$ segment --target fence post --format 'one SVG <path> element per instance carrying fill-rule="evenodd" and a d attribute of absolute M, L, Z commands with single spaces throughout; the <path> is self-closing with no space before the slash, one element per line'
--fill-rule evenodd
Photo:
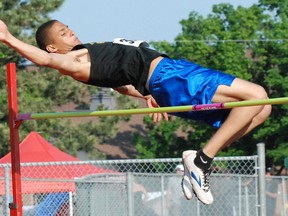
<path fill-rule="evenodd" d="M 282 199 L 283 211 L 283 215 L 287 215 L 286 200 L 287 199 L 286 192 L 286 187 L 285 180 L 282 176 L 281 180 L 282 182 L 281 181 L 282 188 L 281 186 L 282 192 L 281 190 L 282 195 Z"/>
<path fill-rule="evenodd" d="M 258 143 L 257 146 L 258 163 L 259 167 L 258 178 L 259 184 L 258 196 L 259 198 L 260 216 L 266 216 L 266 190 L 265 171 L 265 165 L 266 167 L 265 160 L 265 144 L 263 143 Z"/>
<path fill-rule="evenodd" d="M 131 172 L 128 172 L 127 175 L 127 184 L 128 200 L 128 216 L 133 216 L 134 212 L 134 208 L 133 191 L 133 187 L 134 181 L 133 176 Z"/>
<path fill-rule="evenodd" d="M 4 169 L 5 169 L 4 171 L 5 175 L 4 173 L 5 185 L 5 205 L 4 214 L 5 216 L 9 216 L 9 206 L 11 194 L 10 193 L 10 168 L 8 164 L 6 164 Z"/>
<path fill-rule="evenodd" d="M 164 181 L 164 177 L 165 176 L 161 175 L 161 216 L 163 216 L 167 215 L 166 210 L 167 212 L 165 205 L 166 207 L 165 200 L 165 196 L 166 198 L 164 191 L 165 193 Z"/>

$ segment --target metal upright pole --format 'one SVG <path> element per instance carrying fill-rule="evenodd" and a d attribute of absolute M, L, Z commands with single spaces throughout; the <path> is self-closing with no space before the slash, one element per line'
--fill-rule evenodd
<path fill-rule="evenodd" d="M 133 216 L 134 214 L 135 209 L 134 208 L 134 203 L 133 190 L 134 178 L 131 172 L 128 172 L 127 175 L 127 186 L 128 194 L 127 192 L 128 196 L 128 208 L 127 210 L 128 216 Z"/>
<path fill-rule="evenodd" d="M 5 174 L 4 173 L 5 179 L 4 177 L 5 187 L 5 203 L 4 212 L 4 216 L 8 216 L 10 215 L 9 212 L 9 204 L 11 195 L 10 194 L 10 170 L 11 170 L 10 166 L 7 166 L 6 164 L 4 172 Z"/>
<path fill-rule="evenodd" d="M 7 67 L 7 74 L 8 96 L 9 119 L 10 135 L 11 161 L 12 173 L 13 203 L 9 203 L 10 213 L 11 216 L 22 216 L 22 203 L 21 180 L 20 164 L 19 141 L 19 131 L 18 129 L 20 125 L 16 120 L 18 115 L 17 90 L 16 73 L 16 63 L 8 63 L 6 69 Z"/>
<path fill-rule="evenodd" d="M 259 202 L 260 216 L 266 216 L 266 189 L 265 172 L 266 168 L 265 167 L 265 145 L 264 143 L 260 143 L 258 144 L 257 145 L 257 149 L 259 168 L 258 176 L 259 184 Z"/>

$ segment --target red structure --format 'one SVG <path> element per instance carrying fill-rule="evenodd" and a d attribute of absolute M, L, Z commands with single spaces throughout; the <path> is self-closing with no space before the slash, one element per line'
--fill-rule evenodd
<path fill-rule="evenodd" d="M 17 91 L 16 70 L 16 63 L 10 63 L 6 65 L 7 70 L 7 74 L 8 96 L 9 122 L 10 132 L 10 141 L 11 155 L 12 177 L 13 198 L 13 202 L 9 204 L 10 212 L 10 216 L 22 216 L 22 203 L 21 180 L 20 164 L 19 141 L 19 128 L 22 122 L 17 121 L 18 111 Z"/>
<path fill-rule="evenodd" d="M 61 151 L 43 139 L 40 135 L 35 132 L 31 132 L 27 139 L 30 140 L 23 140 L 22 145 L 20 145 L 19 136 L 19 128 L 24 119 L 19 119 L 18 106 L 17 90 L 16 67 L 16 63 L 10 63 L 6 65 L 7 73 L 8 99 L 9 118 L 10 138 L 10 146 L 11 150 L 9 154 L 3 157 L 0 161 L 0 163 L 11 163 L 12 189 L 13 201 L 9 204 L 10 212 L 10 216 L 23 216 L 22 201 L 22 191 L 21 178 L 26 176 L 28 169 L 22 169 L 23 173 L 21 173 L 20 156 L 21 154 L 21 162 L 38 162 L 40 158 L 41 162 L 72 161 L 79 161 L 79 159 L 65 153 Z M 64 168 L 67 172 L 63 171 L 63 166 L 43 167 L 34 167 L 34 173 L 41 173 L 42 178 L 68 178 L 81 177 L 86 175 L 104 173 L 115 173 L 115 171 L 107 170 L 91 165 L 66 165 Z M 55 193 L 55 189 L 50 181 L 41 184 L 37 183 L 38 187 L 37 188 L 33 182 L 24 182 L 23 186 L 27 185 L 30 187 L 24 187 L 24 193 L 32 193 L 41 191 L 42 192 L 50 192 L 52 187 Z M 60 191 L 74 191 L 76 186 L 72 183 L 61 185 Z M 33 145 L 30 139 L 38 141 L 38 145 Z M 53 151 L 55 156 L 51 157 L 47 152 Z M 45 172 L 47 175 L 47 167 L 49 170 L 49 176 L 45 176 Z M 82 171 L 80 174 L 75 167 Z M 36 177 L 29 174 L 31 178 Z M 30 183 L 34 186 L 33 187 L 29 186 Z M 32 151 L 34 150 L 38 151 L 37 153 Z M 24 151 L 20 153 L 20 149 Z M 27 148 L 30 151 L 27 153 Z M 32 159 L 32 154 L 35 157 Z M 24 147 L 23 150 L 20 146 Z M 0 191 L 3 195 L 4 192 Z M 40 150 L 42 154 L 39 154 Z"/>
<path fill-rule="evenodd" d="M 48 193 L 63 192 L 75 192 L 75 183 L 67 181 L 66 180 L 78 178 L 89 175 L 93 175 L 107 173 L 115 173 L 115 171 L 100 168 L 90 164 L 81 163 L 77 164 L 68 162 L 80 162 L 80 159 L 72 156 L 58 149 L 42 137 L 36 132 L 31 132 L 19 145 L 20 159 L 20 163 L 55 162 L 55 165 L 49 165 L 21 166 L 21 178 L 32 179 L 32 180 L 27 181 L 27 180 L 21 182 L 22 194 Z M 11 152 L 0 159 L 0 163 L 11 163 Z M 4 182 L 0 181 L 0 195 L 5 194 L 5 189 Z M 65 181 L 59 182 L 51 181 L 51 179 L 61 179 Z M 0 169 L 0 177 L 4 177 L 4 172 Z M 67 162 L 66 164 L 61 165 L 57 162 Z M 34 179 L 41 179 L 41 181 L 35 181 Z"/>

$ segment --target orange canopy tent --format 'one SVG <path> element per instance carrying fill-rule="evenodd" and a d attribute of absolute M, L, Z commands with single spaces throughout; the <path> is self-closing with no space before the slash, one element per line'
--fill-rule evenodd
<path fill-rule="evenodd" d="M 22 187 L 22 193 L 30 194 L 33 193 L 47 193 L 52 192 L 75 191 L 75 185 L 72 179 L 79 178 L 87 175 L 109 173 L 116 173 L 114 171 L 103 169 L 90 164 L 65 164 L 55 165 L 23 166 L 21 167 Z M 20 154 L 20 163 L 31 162 L 61 162 L 80 161 L 79 159 L 68 154 L 58 149 L 47 141 L 36 132 L 32 132 L 19 144 Z M 9 153 L 0 159 L 0 163 L 11 163 L 11 153 Z M 5 194 L 5 189 L 4 180 L 0 180 L 0 195 Z M 0 177 L 4 178 L 4 169 L 0 169 Z"/>

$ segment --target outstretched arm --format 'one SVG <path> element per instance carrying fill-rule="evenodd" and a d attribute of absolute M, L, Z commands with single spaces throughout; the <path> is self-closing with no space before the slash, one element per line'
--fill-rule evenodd
<path fill-rule="evenodd" d="M 83 73 L 89 71 L 90 66 L 90 62 L 81 63 L 78 57 L 86 53 L 82 53 L 88 51 L 86 49 L 70 52 L 69 54 L 65 54 L 49 53 L 34 46 L 23 42 L 14 37 L 9 31 L 5 23 L 0 19 L 0 41 L 6 44 L 27 59 L 38 65 L 53 68 L 59 70 L 63 74 L 71 76 L 75 79 L 85 81 L 85 78 L 83 78 Z"/>
<path fill-rule="evenodd" d="M 48 53 L 34 46 L 25 43 L 21 41 L 16 38 L 9 32 L 7 27 L 5 23 L 1 20 L 0 21 L 0 40 L 12 48 L 20 54 L 29 60 L 39 65 L 47 65 L 50 57 Z"/>
<path fill-rule="evenodd" d="M 139 97 L 137 98 L 145 99 L 146 101 L 147 106 L 150 108 L 155 108 L 159 107 L 159 106 L 154 98 L 150 95 L 144 96 L 139 92 L 131 85 L 125 85 L 127 86 L 123 86 L 115 88 L 113 89 L 115 90 L 122 94 L 134 97 Z M 163 115 L 165 120 L 168 121 L 168 117 L 167 113 L 156 113 L 152 114 L 152 113 L 148 115 L 151 117 L 153 116 L 153 120 L 154 122 L 158 122 L 162 120 L 162 115 Z"/>

